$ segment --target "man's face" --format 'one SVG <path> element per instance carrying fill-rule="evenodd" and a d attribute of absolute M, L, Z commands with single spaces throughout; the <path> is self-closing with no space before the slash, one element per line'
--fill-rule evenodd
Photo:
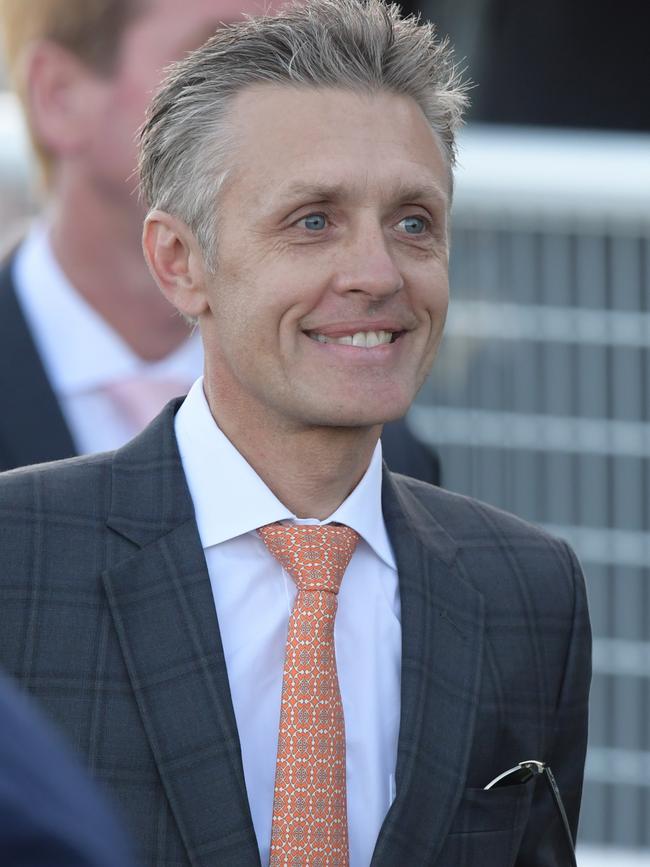
<path fill-rule="evenodd" d="M 119 202 L 132 202 L 140 219 L 135 192 L 137 181 L 133 175 L 137 157 L 136 134 L 144 119 L 146 109 L 161 80 L 164 68 L 200 45 L 223 23 L 230 23 L 241 19 L 244 13 L 254 15 L 263 11 L 274 12 L 283 5 L 277 0 L 146 0 L 143 13 L 135 19 L 123 34 L 114 72 L 107 77 L 96 77 L 97 104 L 92 121 L 91 145 L 88 151 L 86 169 L 91 179 L 108 198 L 116 197 Z"/>
<path fill-rule="evenodd" d="M 430 369 L 441 335 L 448 303 L 448 168 L 436 138 L 414 100 L 390 94 L 362 95 L 334 89 L 293 88 L 267 85 L 247 90 L 236 99 L 232 113 L 235 131 L 234 166 L 220 193 L 217 213 L 218 239 L 216 274 L 207 277 L 206 296 L 209 306 L 200 319 L 206 354 L 208 384 L 219 421 L 219 408 L 235 410 L 240 418 L 263 425 L 272 421 L 291 427 L 373 425 L 404 415 Z"/>

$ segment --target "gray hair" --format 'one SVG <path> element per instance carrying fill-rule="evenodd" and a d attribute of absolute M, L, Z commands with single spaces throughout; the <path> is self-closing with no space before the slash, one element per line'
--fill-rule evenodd
<path fill-rule="evenodd" d="M 153 101 L 141 131 L 139 169 L 141 194 L 147 208 L 159 208 L 183 220 L 195 234 L 209 267 L 213 267 L 217 241 L 216 210 L 218 192 L 227 174 L 234 143 L 229 127 L 229 111 L 235 96 L 251 86 L 264 83 L 296 87 L 333 88 L 370 93 L 384 91 L 413 98 L 439 138 L 451 172 L 455 159 L 455 138 L 467 101 L 467 85 L 462 81 L 447 40 L 438 39 L 434 26 L 413 16 L 402 19 L 397 5 L 374 0 L 309 0 L 305 3 L 292 3 L 277 15 L 250 18 L 217 31 L 204 45 L 173 66 Z"/>

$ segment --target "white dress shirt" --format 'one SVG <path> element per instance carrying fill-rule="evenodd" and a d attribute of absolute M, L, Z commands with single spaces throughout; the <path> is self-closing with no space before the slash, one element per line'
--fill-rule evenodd
<path fill-rule="evenodd" d="M 381 511 L 381 447 L 378 443 L 367 472 L 352 493 L 326 521 L 298 520 L 277 498 L 217 426 L 210 412 L 200 378 L 193 386 L 175 419 L 176 437 L 195 512 L 212 587 L 242 751 L 244 774 L 255 831 L 263 865 L 269 861 L 274 781 L 284 658 L 288 620 L 296 593 L 296 585 L 267 550 L 255 530 L 266 524 L 279 521 L 316 524 L 336 521 L 354 528 L 361 538 L 342 581 L 335 627 L 336 658 L 345 720 L 350 867 L 368 867 L 383 820 L 393 799 L 400 705 L 401 630 L 397 570 Z"/>
<path fill-rule="evenodd" d="M 72 286 L 53 255 L 46 226 L 40 222 L 35 224 L 17 251 L 13 268 L 13 275 L 17 298 L 78 451 L 84 453 L 109 450 L 120 446 L 140 431 L 119 411 L 105 390 L 110 384 L 139 377 L 162 380 L 169 379 L 190 384 L 200 375 L 203 365 L 202 347 L 198 334 L 191 335 L 178 349 L 158 362 L 147 362 L 138 357 L 133 351 Z"/>

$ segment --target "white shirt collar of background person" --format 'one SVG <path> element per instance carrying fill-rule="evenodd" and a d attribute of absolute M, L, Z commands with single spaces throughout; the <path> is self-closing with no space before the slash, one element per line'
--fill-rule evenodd
<path fill-rule="evenodd" d="M 217 426 L 211 414 L 199 378 L 174 419 L 176 435 L 209 572 L 241 744 L 246 786 L 263 864 L 268 862 L 281 686 L 287 624 L 296 591 L 295 585 L 265 548 L 255 528 L 282 519 L 300 522 L 277 498 Z M 350 495 L 324 523 L 336 520 L 354 528 L 362 537 L 342 582 L 335 632 L 337 663 L 346 723 L 347 769 L 351 867 L 368 867 L 382 821 L 394 797 L 394 775 L 399 727 L 401 639 L 399 596 L 396 565 L 381 511 L 382 449 L 378 442 L 367 471 Z"/>
<path fill-rule="evenodd" d="M 190 384 L 202 369 L 203 354 L 199 335 L 193 334 L 173 353 L 158 362 L 143 362 L 73 287 L 53 255 L 45 222 L 38 221 L 33 226 L 16 253 L 13 269 L 14 281 L 18 300 L 53 390 L 59 402 L 79 453 L 103 451 L 120 446 L 139 432 L 116 409 L 104 390 L 113 383 L 141 376 L 157 379 L 176 379 Z"/>

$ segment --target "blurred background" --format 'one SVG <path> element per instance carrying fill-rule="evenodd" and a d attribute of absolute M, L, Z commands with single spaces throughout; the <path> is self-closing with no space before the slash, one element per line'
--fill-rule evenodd
<path fill-rule="evenodd" d="M 475 84 L 470 121 L 461 142 L 452 238 L 452 303 L 443 351 L 411 417 L 414 431 L 440 450 L 444 486 L 478 497 L 544 525 L 574 544 L 587 575 L 594 636 L 590 747 L 580 829 L 581 865 L 650 864 L 650 99 L 649 4 L 622 0 L 547 0 L 543 3 L 487 0 L 422 0 L 416 7 L 448 33 Z"/>
<path fill-rule="evenodd" d="M 432 19 L 452 40 L 474 84 L 469 122 L 462 135 L 453 220 L 452 301 L 446 337 L 436 366 L 408 420 L 415 433 L 440 452 L 444 486 L 480 498 L 543 525 L 572 542 L 586 571 L 594 634 L 594 667 L 590 741 L 580 833 L 580 867 L 648 865 L 650 858 L 650 122 L 649 4 L 630 0 L 547 0 L 543 4 L 510 0 L 423 0 L 401 5 Z M 37 203 L 26 137 L 19 111 L 0 71 L 0 250 L 17 241 Z"/>

